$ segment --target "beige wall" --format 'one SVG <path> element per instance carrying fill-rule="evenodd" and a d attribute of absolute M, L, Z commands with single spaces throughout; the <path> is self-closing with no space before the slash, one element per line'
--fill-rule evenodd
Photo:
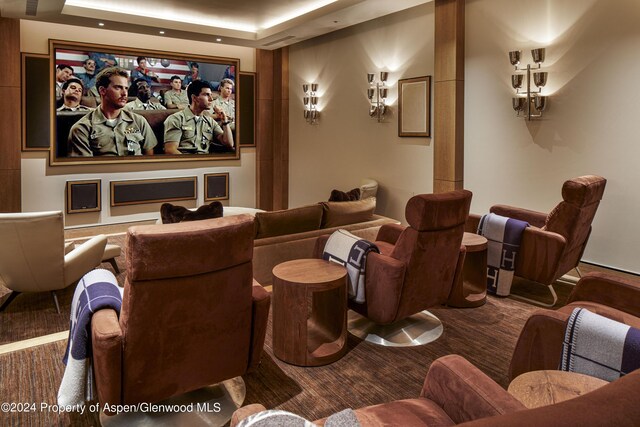
<path fill-rule="evenodd" d="M 597 174 L 608 178 L 607 187 L 593 226 L 593 230 L 584 260 L 640 273 L 640 234 L 635 218 L 640 212 L 640 193 L 636 188 L 640 180 L 640 171 L 638 167 L 640 124 L 636 95 L 639 90 L 640 60 L 640 3 L 636 0 L 597 0 L 533 2 L 522 0 L 467 1 L 466 16 L 465 186 L 474 192 L 472 211 L 482 213 L 495 203 L 506 203 L 543 211 L 551 209 L 560 198 L 561 185 L 566 179 L 585 174 Z M 544 64 L 549 73 L 549 83 L 543 92 L 551 95 L 549 107 L 542 120 L 529 122 L 515 116 L 510 104 L 511 95 L 510 76 L 513 71 L 507 56 L 508 50 L 523 49 L 523 59 L 529 61 L 531 48 L 546 47 L 547 59 Z"/>
<path fill-rule="evenodd" d="M 431 192 L 433 184 L 433 143 L 431 138 L 399 138 L 397 126 L 397 79 L 433 75 L 433 4 L 431 3 L 294 45 L 290 47 L 290 207 L 327 199 L 332 189 L 348 190 L 358 185 L 362 178 L 371 177 L 381 182 L 377 212 L 404 220 L 404 204 L 414 194 Z M 391 112 L 381 124 L 368 115 L 367 83 L 366 73 L 389 71 Z M 302 97 L 302 82 L 317 82 L 319 86 L 321 116 L 318 125 L 307 124 L 303 118 Z"/>
<path fill-rule="evenodd" d="M 102 179 L 102 212 L 66 215 L 65 223 L 68 227 L 86 225 L 125 222 L 159 217 L 159 204 L 149 204 L 110 208 L 109 193 L 109 181 L 120 180 L 194 176 L 198 178 L 198 200 L 190 202 L 175 202 L 191 207 L 203 204 L 203 174 L 225 172 L 230 173 L 230 200 L 224 203 L 229 205 L 255 207 L 255 148 L 242 148 L 240 160 L 157 163 L 150 163 L 131 165 L 48 166 L 48 153 L 38 152 L 22 153 L 22 211 L 64 210 L 65 184 L 68 180 Z M 255 71 L 255 49 L 202 42 L 193 42 L 165 37 L 131 34 L 100 29 L 89 29 L 80 27 L 23 20 L 21 24 L 21 52 L 48 54 L 48 39 L 55 39 L 178 52 L 239 58 L 241 71 Z"/>
<path fill-rule="evenodd" d="M 640 212 L 640 192 L 635 189 L 640 180 L 638 167 L 640 124 L 636 99 L 640 69 L 640 4 L 635 0 L 550 0 L 538 2 L 522 0 L 471 0 L 466 2 L 465 144 L 465 187 L 473 191 L 472 212 L 485 213 L 492 204 L 505 203 L 547 212 L 560 200 L 560 187 L 566 179 L 585 174 L 600 174 L 609 180 L 584 260 L 640 273 L 640 233 L 633 217 Z M 366 175 L 380 180 L 381 188 L 378 212 L 404 220 L 404 203 L 413 193 L 432 192 L 432 148 L 438 139 L 397 138 L 397 105 L 385 123 L 378 124 L 367 116 L 366 71 L 387 69 L 393 80 L 433 73 L 433 3 L 291 46 L 290 205 L 295 206 L 327 198 L 332 188 L 351 189 Z M 545 92 L 553 96 L 542 120 L 528 122 L 515 116 L 511 106 L 509 50 L 524 49 L 523 58 L 529 59 L 529 48 L 546 47 L 549 82 Z M 314 80 L 320 85 L 322 113 L 319 125 L 307 125 L 302 117 L 301 82 Z M 391 91 L 393 100 L 397 95 L 395 85 Z"/>

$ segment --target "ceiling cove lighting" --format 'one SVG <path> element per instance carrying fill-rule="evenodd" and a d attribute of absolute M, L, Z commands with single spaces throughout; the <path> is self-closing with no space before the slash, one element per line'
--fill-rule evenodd
<path fill-rule="evenodd" d="M 151 10 L 147 7 L 140 6 L 134 3 L 130 3 L 102 0 L 66 0 L 65 6 L 89 9 L 102 11 L 164 20 L 199 25 L 211 27 L 255 33 L 259 30 L 265 30 L 336 2 L 338 0 L 321 0 L 310 2 L 304 6 L 293 9 L 280 16 L 274 18 L 259 25 L 239 22 L 231 22 L 227 19 L 221 19 L 215 16 L 192 13 L 191 14 L 182 12 L 178 9 L 171 8 L 167 10 Z M 215 21 L 215 25 L 211 24 Z"/>
<path fill-rule="evenodd" d="M 532 65 L 528 63 L 526 67 L 519 67 L 522 52 L 518 50 L 509 52 L 509 57 L 510 63 L 514 66 L 516 71 L 526 71 L 526 74 L 513 74 L 511 77 L 511 83 L 516 92 L 516 97 L 512 98 L 512 106 L 519 117 L 522 112 L 524 117 L 528 120 L 541 117 L 544 110 L 547 104 L 547 96 L 542 95 L 542 89 L 547 83 L 548 72 L 537 71 L 532 73 Z M 537 65 L 533 69 L 540 69 L 545 59 L 545 48 L 539 48 L 531 50 L 533 62 Z M 538 90 L 530 88 L 532 80 Z M 526 89 L 522 88 L 526 82 Z"/>

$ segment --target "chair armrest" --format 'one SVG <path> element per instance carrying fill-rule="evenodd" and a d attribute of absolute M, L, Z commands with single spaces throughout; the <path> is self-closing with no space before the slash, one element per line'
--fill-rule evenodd
<path fill-rule="evenodd" d="M 563 252 L 566 246 L 566 239 L 560 234 L 540 229 L 534 226 L 526 228 L 523 233 L 520 248 L 516 260 L 515 275 L 525 278 L 529 280 L 547 285 L 552 284 L 560 275 L 558 271 Z"/>
<path fill-rule="evenodd" d="M 488 417 L 525 409 L 524 405 L 489 377 L 461 356 L 457 355 L 448 355 L 435 360 L 431 365 L 427 374 L 420 396 L 430 399 L 439 405 L 456 424 L 481 418 Z"/>
<path fill-rule="evenodd" d="M 71 241 L 66 241 L 65 244 L 64 250 L 64 254 L 66 255 L 75 249 L 75 242 Z"/>
<path fill-rule="evenodd" d="M 266 407 L 260 404 L 251 404 L 246 406 L 238 408 L 233 414 L 230 423 L 230 427 L 235 427 L 242 421 L 248 417 L 255 414 L 266 410 Z"/>
<path fill-rule="evenodd" d="M 93 368 L 95 375 L 96 387 L 99 401 L 102 405 L 107 404 L 121 404 L 122 353 L 123 337 L 116 312 L 112 309 L 102 309 L 94 313 L 91 320 L 92 348 Z"/>
<path fill-rule="evenodd" d="M 252 290 L 252 322 L 251 345 L 248 370 L 252 370 L 258 366 L 260 362 L 265 340 L 267 326 L 267 322 L 270 308 L 271 298 L 271 293 L 266 291 L 254 278 Z"/>
<path fill-rule="evenodd" d="M 558 370 L 562 352 L 562 346 L 567 322 L 570 314 L 562 312 L 541 309 L 534 312 L 526 322 L 520 334 L 513 353 L 509 369 L 509 379 L 513 380 L 522 373 L 538 370 Z"/>
<path fill-rule="evenodd" d="M 490 208 L 490 212 L 503 216 L 528 222 L 531 225 L 542 228 L 545 224 L 548 214 L 521 208 L 505 205 L 495 205 Z"/>
<path fill-rule="evenodd" d="M 99 235 L 92 238 L 86 242 L 78 246 L 64 257 L 64 272 L 65 284 L 69 285 L 77 281 L 85 274 L 100 264 L 103 256 L 107 241 L 107 237 L 103 235 Z"/>
<path fill-rule="evenodd" d="M 370 252 L 367 256 L 366 267 L 365 287 L 367 312 L 367 317 L 374 322 L 380 324 L 389 324 L 395 321 L 405 275 L 406 266 L 403 262 L 388 256 L 374 252 Z M 359 304 L 350 302 L 350 304 Z"/>
<path fill-rule="evenodd" d="M 380 227 L 377 235 L 376 240 L 386 242 L 395 245 L 399 237 L 406 227 L 400 224 L 385 224 Z"/>
<path fill-rule="evenodd" d="M 569 297 L 567 303 L 578 301 L 590 301 L 602 304 L 625 312 L 640 318 L 640 281 L 616 276 L 605 273 L 593 272 L 587 274 L 579 280 Z"/>
<path fill-rule="evenodd" d="M 315 245 L 313 252 L 313 258 L 321 259 L 327 242 L 331 234 L 324 234 L 317 237 Z"/>
<path fill-rule="evenodd" d="M 478 227 L 481 217 L 481 215 L 470 213 L 465 223 L 465 228 L 464 230 L 465 232 L 477 234 L 477 231 Z"/>

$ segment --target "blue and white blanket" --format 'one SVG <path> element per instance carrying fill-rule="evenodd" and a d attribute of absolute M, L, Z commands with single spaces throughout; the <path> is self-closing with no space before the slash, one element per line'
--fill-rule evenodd
<path fill-rule="evenodd" d="M 575 308 L 570 317 L 565 332 L 560 370 L 581 373 L 608 381 L 612 381 L 640 367 L 640 330 L 591 312 L 583 308 Z"/>
<path fill-rule="evenodd" d="M 487 288 L 489 292 L 501 296 L 509 296 L 514 274 L 516 257 L 519 249 L 522 235 L 525 229 L 530 225 L 526 222 L 506 217 L 491 213 L 482 216 L 478 228 L 478 234 L 483 236 L 488 239 L 487 254 Z"/>
<path fill-rule="evenodd" d="M 365 303 L 365 279 L 366 257 L 369 252 L 375 252 L 379 253 L 379 249 L 374 243 L 358 237 L 343 229 L 339 229 L 330 236 L 325 246 L 322 259 L 337 263 L 346 267 L 349 280 L 348 292 L 349 298 L 358 303 Z"/>
<path fill-rule="evenodd" d="M 68 344 L 63 360 L 66 367 L 58 393 L 58 404 L 65 407 L 71 406 L 79 410 L 84 406 L 84 402 L 93 399 L 94 388 L 91 361 L 92 352 L 91 339 L 91 320 L 93 313 L 104 308 L 112 308 L 119 314 L 122 301 L 122 289 L 117 284 L 116 278 L 110 271 L 103 269 L 95 269 L 84 275 L 78 283 L 72 301 Z"/>

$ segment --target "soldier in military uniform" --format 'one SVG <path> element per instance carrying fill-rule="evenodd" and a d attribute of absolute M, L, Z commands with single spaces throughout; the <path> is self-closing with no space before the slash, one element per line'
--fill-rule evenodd
<path fill-rule="evenodd" d="M 235 100 L 231 96 L 233 91 L 234 83 L 232 79 L 225 78 L 220 83 L 220 87 L 219 89 L 220 95 L 213 103 L 213 111 L 220 117 L 220 111 L 223 111 L 230 122 L 230 129 L 235 133 Z"/>
<path fill-rule="evenodd" d="M 96 78 L 96 84 L 102 100 L 100 106 L 79 120 L 70 130 L 69 141 L 70 152 L 72 157 L 87 156 L 102 156 L 153 155 L 153 149 L 157 144 L 157 140 L 150 126 L 145 118 L 135 113 L 123 109 L 127 102 L 128 76 L 126 70 L 115 67 L 109 67 L 101 71 Z"/>
<path fill-rule="evenodd" d="M 68 111 L 90 111 L 93 109 L 79 103 L 82 101 L 83 83 L 79 78 L 71 77 L 62 85 L 63 97 L 63 105 L 56 109 L 57 112 Z"/>
<path fill-rule="evenodd" d="M 195 153 L 200 154 L 234 152 L 234 143 L 228 120 L 223 111 L 221 116 L 222 122 L 219 126 L 208 111 L 211 107 L 213 98 L 211 85 L 207 81 L 197 80 L 188 85 L 187 93 L 191 102 L 190 106 L 171 115 L 164 121 L 164 149 L 166 154 L 178 154 Z"/>
<path fill-rule="evenodd" d="M 172 89 L 165 92 L 164 97 L 165 104 L 167 108 L 174 108 L 183 109 L 189 106 L 190 102 L 187 96 L 187 91 L 182 88 L 182 81 L 178 75 L 173 75 L 171 78 L 171 85 Z"/>
<path fill-rule="evenodd" d="M 131 94 L 136 96 L 136 99 L 126 104 L 124 109 L 131 110 L 165 110 L 166 108 L 158 102 L 154 102 L 151 98 L 151 90 L 146 80 L 141 78 L 137 78 L 132 86 L 133 90 Z"/>

